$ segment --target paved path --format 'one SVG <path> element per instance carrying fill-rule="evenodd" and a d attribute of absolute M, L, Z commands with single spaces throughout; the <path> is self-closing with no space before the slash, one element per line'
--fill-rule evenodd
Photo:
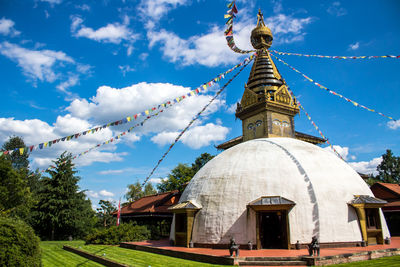
<path fill-rule="evenodd" d="M 198 254 L 218 256 L 229 256 L 229 253 L 227 249 L 194 248 L 176 247 L 170 246 L 168 240 L 161 240 L 157 241 L 131 242 L 133 244 L 145 246 L 150 246 L 170 250 L 194 253 Z M 400 248 L 400 237 L 392 237 L 390 245 L 373 245 L 365 247 L 355 247 L 333 248 L 325 248 L 320 250 L 321 256 L 331 256 L 350 253 L 356 253 L 368 251 L 372 251 L 393 248 Z M 298 250 L 276 249 L 272 249 L 250 250 L 240 249 L 240 257 L 290 257 L 307 256 L 309 252 L 305 249 Z"/>

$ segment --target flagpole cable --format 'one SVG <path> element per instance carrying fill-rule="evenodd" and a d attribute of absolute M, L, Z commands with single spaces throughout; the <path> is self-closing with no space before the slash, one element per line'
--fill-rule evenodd
<path fill-rule="evenodd" d="M 271 54 L 272 56 L 285 65 L 296 72 L 321 89 L 325 90 L 326 91 L 347 101 L 348 102 L 352 103 L 354 106 L 359 107 L 378 114 L 391 120 L 396 121 L 393 117 L 389 116 L 386 115 L 373 109 L 371 109 L 352 100 L 336 92 L 331 90 L 324 86 L 319 83 L 316 82 L 295 68 L 272 53 Z"/>
<path fill-rule="evenodd" d="M 254 56 L 253 54 L 242 67 L 232 78 L 227 81 L 222 88 L 217 91 L 217 92 L 211 99 L 195 116 L 189 123 L 179 134 L 174 141 L 167 150 L 162 156 L 150 173 L 146 178 L 142 184 L 142 188 L 145 185 L 161 163 L 170 151 L 179 140 L 186 131 L 200 116 L 225 89 L 242 71 L 252 60 L 253 60 Z"/>
<path fill-rule="evenodd" d="M 304 108 L 303 106 L 290 88 L 289 85 L 287 88 L 291 95 L 296 101 L 298 105 L 302 110 L 303 111 L 310 122 L 318 132 L 320 135 L 322 137 L 335 153 L 336 155 L 344 161 L 345 161 L 343 158 L 337 151 L 334 147 L 325 136 L 319 128 L 312 119 L 310 115 L 308 113 Z"/>
<path fill-rule="evenodd" d="M 392 55 L 374 56 L 332 56 L 322 55 L 308 54 L 292 53 L 284 52 L 273 50 L 268 50 L 271 52 L 280 55 L 287 55 L 292 56 L 292 55 L 296 56 L 309 57 L 328 58 L 333 59 L 368 59 L 387 58 L 393 58 L 400 59 L 400 55 L 394 56 L 396 55 Z"/>

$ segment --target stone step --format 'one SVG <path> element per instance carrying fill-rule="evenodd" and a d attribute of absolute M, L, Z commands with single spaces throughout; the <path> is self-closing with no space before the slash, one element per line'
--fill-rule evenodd
<path fill-rule="evenodd" d="M 245 257 L 244 260 L 247 261 L 297 261 L 301 259 L 298 257 Z"/>
<path fill-rule="evenodd" d="M 296 261 L 270 261 L 272 260 L 266 261 L 249 261 L 245 260 L 247 261 L 240 261 L 238 262 L 239 266 L 307 266 L 307 262 L 298 260 Z"/>

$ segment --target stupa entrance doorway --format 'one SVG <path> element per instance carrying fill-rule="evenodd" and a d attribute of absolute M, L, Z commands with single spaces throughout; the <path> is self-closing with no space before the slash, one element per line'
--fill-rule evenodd
<path fill-rule="evenodd" d="M 259 236 L 260 244 L 262 249 L 283 249 L 288 248 L 287 227 L 287 212 L 284 210 L 280 211 L 258 212 L 259 220 Z"/>

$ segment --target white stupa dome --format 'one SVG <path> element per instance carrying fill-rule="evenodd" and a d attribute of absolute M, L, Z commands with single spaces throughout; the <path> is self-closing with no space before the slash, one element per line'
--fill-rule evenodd
<path fill-rule="evenodd" d="M 364 195 L 373 196 L 371 190 L 358 174 L 347 164 L 332 153 L 312 144 L 291 138 L 260 138 L 241 143 L 221 153 L 200 169 L 187 186 L 180 199 L 180 203 L 189 201 L 202 208 L 196 214 L 193 225 L 192 241 L 197 244 L 227 244 L 232 236 L 238 244 L 245 244 L 250 240 L 254 245 L 257 239 L 256 228 L 257 213 L 247 205 L 260 198 L 277 196 L 292 202 L 294 206 L 287 212 L 288 226 L 288 239 L 290 244 L 301 243 L 310 243 L 312 236 L 318 236 L 320 243 L 349 242 L 360 242 L 362 238 L 356 210 L 347 204 L 354 199 L 355 195 Z M 382 224 L 382 232 L 384 237 L 389 236 L 387 226 L 381 211 L 379 211 Z"/>

